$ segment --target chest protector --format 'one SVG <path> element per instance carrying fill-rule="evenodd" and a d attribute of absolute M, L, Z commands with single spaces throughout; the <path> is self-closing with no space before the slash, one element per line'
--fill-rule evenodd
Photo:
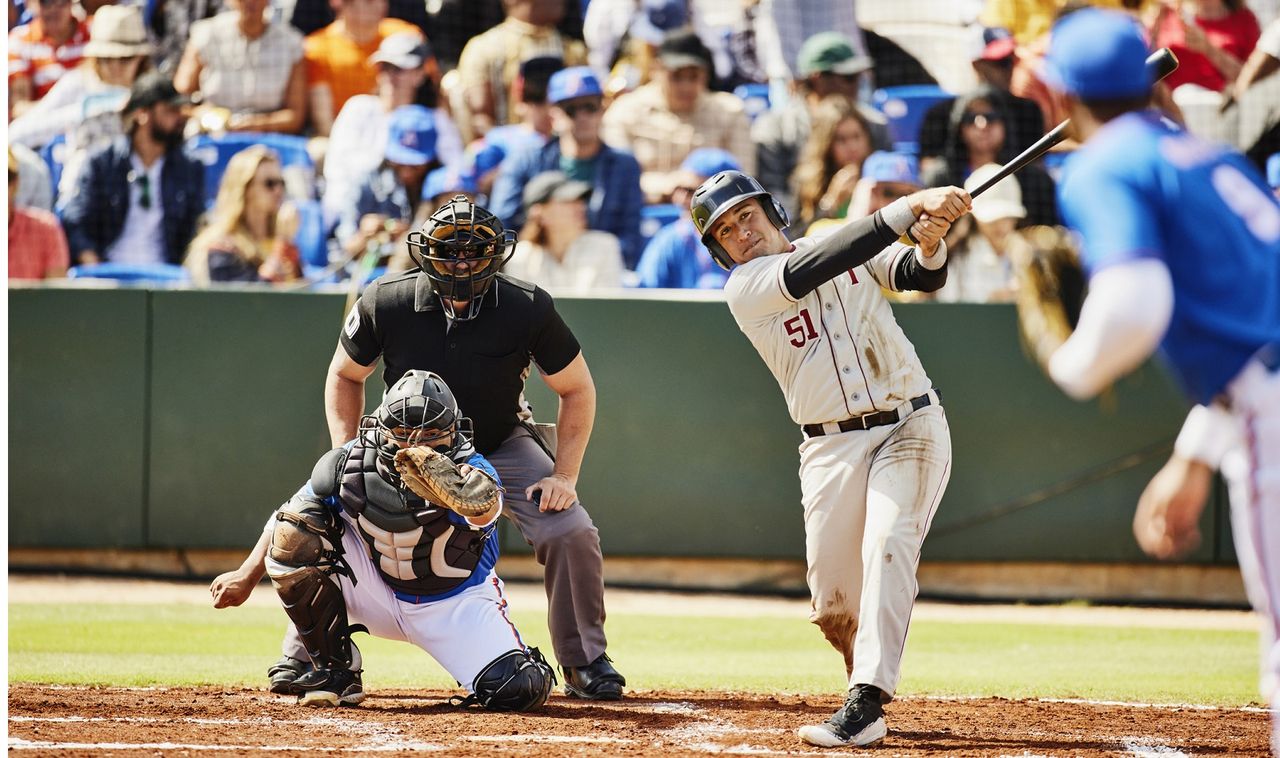
<path fill-rule="evenodd" d="M 412 493 L 388 483 L 378 472 L 376 447 L 362 439 L 350 451 L 339 473 L 338 494 L 343 510 L 355 520 L 360 534 L 368 547 L 370 556 L 382 577 L 393 590 L 416 595 L 435 595 L 449 591 L 470 577 L 479 562 L 487 536 L 484 532 L 450 522 L 447 509 L 430 505 Z"/>

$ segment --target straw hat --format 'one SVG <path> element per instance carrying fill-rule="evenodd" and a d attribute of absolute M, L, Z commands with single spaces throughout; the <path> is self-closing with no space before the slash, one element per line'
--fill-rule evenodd
<path fill-rule="evenodd" d="M 152 52 L 152 46 L 148 40 L 140 8 L 132 5 L 107 5 L 100 8 L 95 12 L 90 29 L 90 40 L 84 49 L 84 57 L 99 58 L 125 58 L 148 55 Z"/>

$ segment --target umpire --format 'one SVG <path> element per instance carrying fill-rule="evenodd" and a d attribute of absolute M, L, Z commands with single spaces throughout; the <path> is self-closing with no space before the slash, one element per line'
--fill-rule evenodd
<path fill-rule="evenodd" d="M 370 285 L 348 315 L 326 379 L 325 410 L 332 443 L 336 447 L 355 437 L 364 406 L 364 384 L 382 357 L 384 383 L 388 388 L 411 369 L 437 372 L 454 391 L 464 413 L 474 421 L 474 446 L 492 462 L 506 488 L 505 513 L 518 527 L 544 567 L 552 643 L 570 695 L 595 700 L 621 699 L 625 682 L 605 653 L 602 552 L 596 527 L 577 499 L 576 482 L 595 416 L 595 387 L 577 340 L 557 312 L 550 294 L 533 285 L 498 274 L 514 249 L 515 237 L 494 214 L 459 195 L 434 213 L 422 229 L 408 235 L 409 253 L 419 269 L 380 278 Z M 558 442 L 536 432 L 522 391 L 532 361 L 559 399 Z"/>

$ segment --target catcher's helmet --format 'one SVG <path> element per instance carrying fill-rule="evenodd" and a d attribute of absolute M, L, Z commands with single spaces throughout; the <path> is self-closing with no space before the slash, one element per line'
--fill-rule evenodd
<path fill-rule="evenodd" d="M 726 212 L 742 201 L 758 197 L 766 215 L 776 228 L 783 230 L 789 226 L 789 219 L 786 209 L 754 178 L 740 171 L 729 170 L 719 172 L 702 183 L 695 191 L 690 202 L 690 209 L 694 225 L 713 258 L 723 269 L 728 270 L 735 264 L 722 245 L 711 236 L 711 227 Z"/>
<path fill-rule="evenodd" d="M 505 262 L 514 251 L 515 233 L 504 229 L 502 222 L 492 213 L 476 204 L 464 195 L 457 195 L 434 212 L 420 231 L 411 232 L 408 236 L 408 248 L 411 258 L 427 276 L 447 313 L 453 318 L 466 320 L 477 316 L 484 295 Z M 453 302 L 466 302 L 466 307 L 461 313 L 456 310 Z"/>
<path fill-rule="evenodd" d="M 385 394 L 383 401 L 372 415 L 366 416 L 361 421 L 361 430 L 375 433 L 380 456 L 387 465 L 388 473 L 395 472 L 391 462 L 399 448 L 410 446 L 428 446 L 451 457 L 469 443 L 472 431 L 470 419 L 462 417 L 456 398 L 440 376 L 429 371 L 411 370 L 399 379 Z"/>

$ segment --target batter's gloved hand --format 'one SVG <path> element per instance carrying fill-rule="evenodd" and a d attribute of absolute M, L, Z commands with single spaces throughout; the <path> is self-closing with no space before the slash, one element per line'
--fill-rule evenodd
<path fill-rule="evenodd" d="M 405 486 L 411 491 L 428 502 L 453 511 L 466 518 L 482 518 L 488 516 L 501 502 L 501 487 L 484 471 L 467 466 L 465 472 L 446 455 L 425 446 L 400 449 L 396 454 L 394 464 Z"/>
<path fill-rule="evenodd" d="M 1047 374 L 1049 359 L 1071 335 L 1078 323 L 1086 291 L 1086 280 L 1078 253 L 1066 230 L 1058 227 L 1034 226 L 1020 231 L 1021 238 L 1011 244 L 1009 253 L 1017 289 L 1016 301 L 1020 330 L 1025 348 Z"/>

